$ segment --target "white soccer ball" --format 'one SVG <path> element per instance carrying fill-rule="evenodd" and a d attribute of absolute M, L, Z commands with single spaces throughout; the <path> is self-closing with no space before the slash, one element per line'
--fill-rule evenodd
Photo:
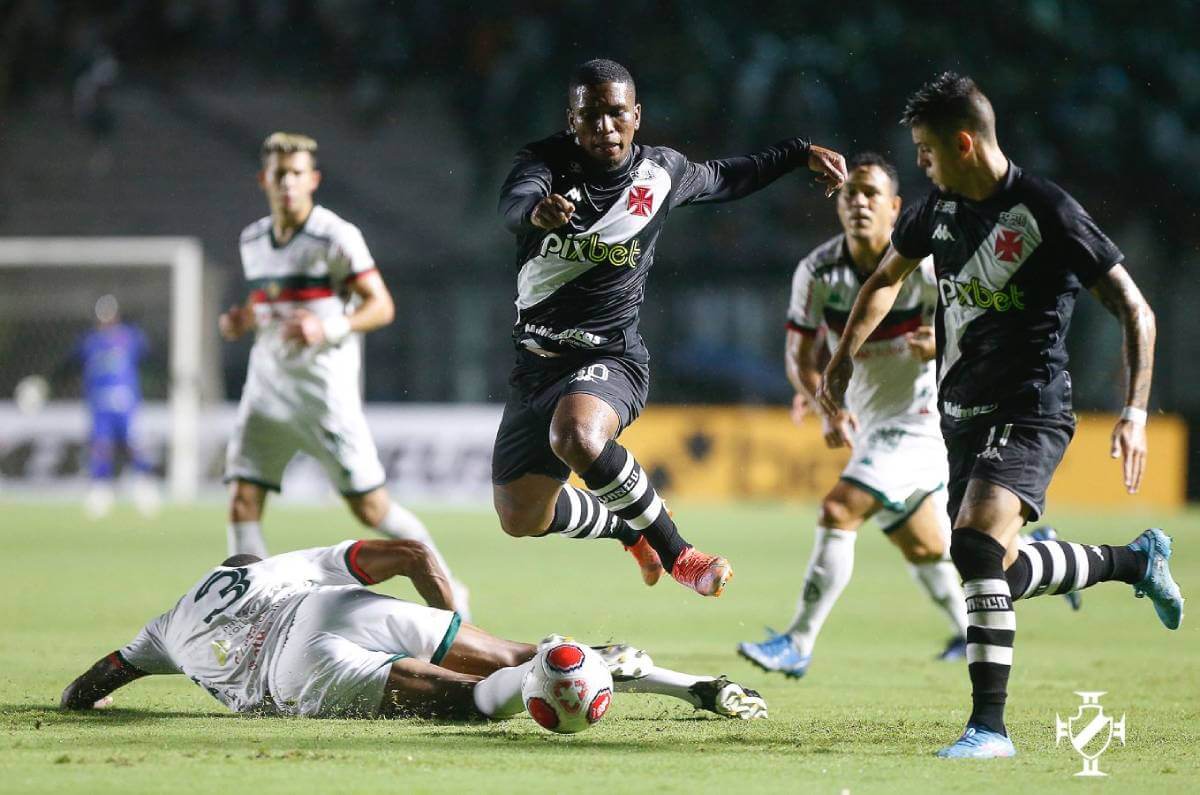
<path fill-rule="evenodd" d="M 609 709 L 613 694 L 613 680 L 606 664 L 597 652 L 586 646 L 568 641 L 549 646 L 539 651 L 533 660 L 532 668 L 522 684 L 522 699 L 529 714 L 540 726 L 553 732 L 567 734 L 580 732 L 599 721 Z"/>

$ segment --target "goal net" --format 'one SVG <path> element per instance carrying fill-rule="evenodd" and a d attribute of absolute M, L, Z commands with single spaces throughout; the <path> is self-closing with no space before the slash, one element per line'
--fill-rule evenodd
<path fill-rule="evenodd" d="M 197 239 L 180 237 L 46 238 L 0 238 L 0 401 L 7 428 L 0 438 L 0 472 L 12 487 L 27 484 L 35 488 L 78 474 L 81 462 L 79 430 L 87 425 L 82 416 L 80 368 L 74 354 L 80 338 L 95 325 L 94 307 L 100 297 L 109 293 L 118 300 L 122 320 L 139 326 L 150 342 L 140 370 L 143 397 L 150 407 L 166 404 L 166 422 L 162 424 L 163 437 L 151 455 L 166 477 L 170 497 L 181 502 L 195 498 L 199 482 L 198 423 L 202 383 L 201 348 L 203 315 L 202 250 Z M 22 415 L 15 403 L 5 403 L 28 375 L 49 379 L 51 402 L 42 418 Z M 62 449 L 51 453 L 38 437 L 54 435 L 54 431 L 64 431 Z M 62 452 L 73 445 L 74 453 Z"/>

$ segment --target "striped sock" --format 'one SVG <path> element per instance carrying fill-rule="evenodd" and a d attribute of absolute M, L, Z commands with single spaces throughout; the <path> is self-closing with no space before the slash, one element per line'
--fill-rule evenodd
<path fill-rule="evenodd" d="M 641 534 L 633 529 L 620 517 L 611 513 L 593 494 L 565 483 L 558 495 L 551 524 L 542 535 L 556 533 L 569 538 L 578 539 L 617 538 L 626 546 L 634 546 Z"/>
<path fill-rule="evenodd" d="M 1019 549 L 1017 558 L 1007 571 L 1006 576 L 1014 599 L 1027 599 L 1046 594 L 1060 595 L 1090 587 L 1100 582 L 1117 581 L 1133 584 L 1139 581 L 1145 572 L 1147 561 L 1143 554 L 1124 546 L 1090 545 L 1053 540 L 1024 543 Z"/>
<path fill-rule="evenodd" d="M 625 521 L 630 528 L 641 533 L 659 555 L 666 570 L 670 573 L 678 556 L 689 546 L 679 535 L 676 527 L 644 471 L 629 452 L 614 440 L 610 440 L 588 470 L 581 474 L 588 488 L 607 509 Z"/>
<path fill-rule="evenodd" d="M 1004 714 L 1007 692 L 1007 683 L 1012 664 L 1016 622 L 1009 586 L 1003 570 L 1004 548 L 990 536 L 972 528 L 960 528 L 953 531 L 951 554 L 962 578 L 967 610 L 967 660 L 972 689 L 973 710 L 969 722 L 1005 734 Z"/>

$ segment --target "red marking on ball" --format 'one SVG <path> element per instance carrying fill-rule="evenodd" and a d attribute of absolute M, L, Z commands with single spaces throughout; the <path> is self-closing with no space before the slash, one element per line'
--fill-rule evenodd
<path fill-rule="evenodd" d="M 541 726 L 549 730 L 555 729 L 559 723 L 559 718 L 557 713 L 551 705 L 543 699 L 539 697 L 533 697 L 528 700 L 526 706 L 528 711 L 533 719 Z"/>
<path fill-rule="evenodd" d="M 581 667 L 585 659 L 584 651 L 574 644 L 562 644 L 549 650 L 546 657 L 547 664 L 554 670 L 565 673 L 571 672 Z"/>
<path fill-rule="evenodd" d="M 611 704 L 612 698 L 612 692 L 607 688 L 600 691 L 593 699 L 589 707 L 588 714 L 588 720 L 589 724 L 594 724 L 602 718 Z"/>

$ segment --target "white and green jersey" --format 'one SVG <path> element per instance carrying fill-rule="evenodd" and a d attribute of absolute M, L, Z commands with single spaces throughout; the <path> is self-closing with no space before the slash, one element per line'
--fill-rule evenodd
<path fill-rule="evenodd" d="M 905 335 L 923 325 L 931 325 L 937 308 L 938 294 L 932 259 L 927 257 L 903 284 L 894 305 L 861 348 L 854 361 L 854 371 L 846 393 L 846 407 L 856 415 L 862 428 L 901 427 L 917 433 L 938 435 L 937 387 L 934 363 L 921 361 L 910 352 Z M 814 334 L 823 324 L 827 330 L 826 339 L 831 351 L 837 344 L 863 282 L 849 255 L 844 235 L 837 235 L 814 250 L 797 265 L 793 278 L 787 326 L 803 334 Z"/>
<path fill-rule="evenodd" d="M 276 241 L 270 216 L 258 220 L 242 231 L 239 243 L 241 258 L 257 326 L 243 397 L 256 405 L 282 413 L 282 407 L 332 404 L 334 411 L 359 405 L 359 375 L 361 356 L 359 335 L 351 334 L 338 344 L 305 347 L 284 341 L 282 334 L 285 321 L 301 308 L 323 319 L 348 313 L 353 296 L 348 287 L 352 281 L 376 270 L 374 261 L 358 228 L 318 204 L 300 229 L 283 245 Z"/>
<path fill-rule="evenodd" d="M 302 550 L 275 556 L 245 567 L 214 567 L 181 597 L 173 608 L 152 620 L 118 653 L 124 662 L 147 674 L 183 673 L 233 711 L 276 711 L 268 689 L 268 678 L 300 604 L 313 592 L 339 591 L 371 583 L 356 561 L 360 542 L 347 541 L 335 546 Z"/>

